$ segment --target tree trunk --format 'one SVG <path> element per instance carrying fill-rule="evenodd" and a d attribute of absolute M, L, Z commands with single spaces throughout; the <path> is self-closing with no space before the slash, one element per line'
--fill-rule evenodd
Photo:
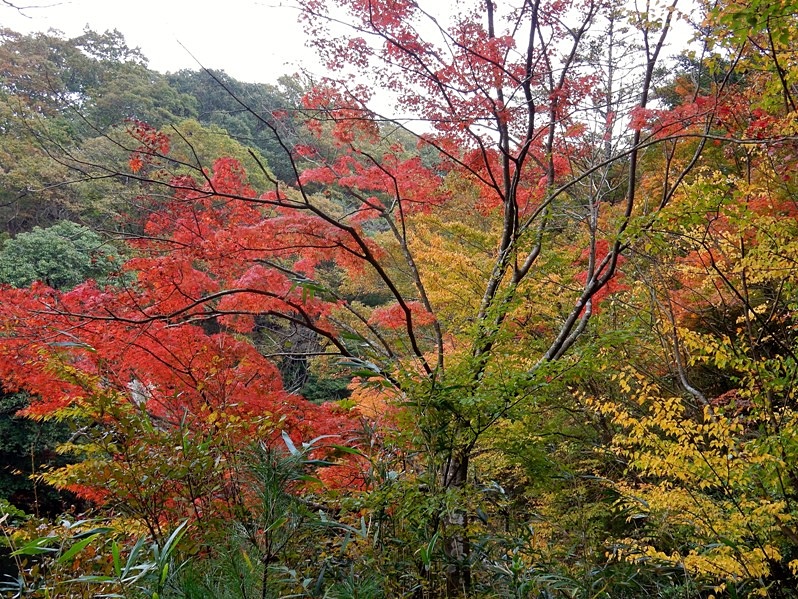
<path fill-rule="evenodd" d="M 446 589 L 447 597 L 469 596 L 471 591 L 470 544 L 467 532 L 468 515 L 465 509 L 456 509 L 444 519 L 445 538 L 444 549 L 447 560 L 446 573 Z M 470 451 L 466 449 L 455 453 L 444 471 L 444 488 L 449 489 L 461 489 L 466 485 L 469 463 Z"/>

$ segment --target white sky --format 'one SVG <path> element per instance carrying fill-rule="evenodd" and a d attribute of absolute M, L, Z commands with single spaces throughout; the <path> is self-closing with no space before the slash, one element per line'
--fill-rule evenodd
<path fill-rule="evenodd" d="M 69 37 L 80 35 L 86 26 L 99 32 L 118 28 L 130 47 L 139 47 L 148 59 L 150 68 L 161 72 L 174 71 L 184 68 L 197 69 L 199 65 L 189 54 L 194 55 L 205 67 L 224 70 L 233 77 L 246 82 L 275 83 L 279 75 L 292 74 L 303 68 L 314 71 L 314 52 L 305 47 L 304 33 L 298 23 L 296 10 L 283 5 L 279 0 L 47 0 L 0 0 L 0 25 L 22 33 L 55 29 L 62 31 Z M 26 8 L 21 12 L 9 7 L 7 3 Z"/>
<path fill-rule="evenodd" d="M 275 83 L 280 76 L 293 74 L 303 70 L 316 75 L 324 75 L 314 50 L 307 48 L 305 34 L 297 19 L 298 13 L 291 0 L 0 0 L 0 25 L 22 33 L 52 29 L 60 30 L 68 37 L 79 36 L 86 26 L 99 32 L 118 28 L 130 47 L 139 47 L 148 59 L 150 68 L 160 72 L 173 72 L 183 68 L 198 69 L 200 62 L 204 67 L 223 70 L 235 78 L 244 82 Z M 670 51 L 675 53 L 683 47 L 687 38 L 682 25 L 677 24 Z M 383 90 L 375 107 L 382 112 L 392 113 L 390 95 Z M 449 0 L 434 0 L 445 13 Z M 688 7 L 693 4 L 692 0 L 683 0 Z M 11 6 L 28 7 L 17 11 Z"/>

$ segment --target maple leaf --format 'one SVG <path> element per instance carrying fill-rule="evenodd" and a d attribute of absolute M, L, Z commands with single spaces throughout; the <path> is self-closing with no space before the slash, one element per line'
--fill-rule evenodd
<path fill-rule="evenodd" d="M 143 160 L 141 158 L 138 154 L 133 154 L 129 160 L 129 167 L 133 173 L 138 173 L 142 168 L 144 164 Z"/>

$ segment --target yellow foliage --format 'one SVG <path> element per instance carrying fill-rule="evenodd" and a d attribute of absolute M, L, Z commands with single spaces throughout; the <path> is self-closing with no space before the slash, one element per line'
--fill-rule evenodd
<path fill-rule="evenodd" d="M 627 368 L 615 377 L 618 386 L 631 400 L 629 404 L 593 397 L 585 399 L 588 406 L 611 420 L 619 431 L 613 440 L 612 449 L 643 482 L 619 482 L 615 486 L 621 497 L 618 506 L 630 519 L 645 520 L 652 534 L 649 538 L 623 539 L 626 560 L 651 559 L 682 566 L 694 575 L 706 575 L 722 579 L 754 579 L 768 576 L 770 562 L 782 559 L 780 545 L 785 542 L 784 531 L 793 526 L 797 516 L 783 486 L 790 467 L 787 451 L 793 452 L 798 435 L 798 413 L 782 409 L 780 444 L 782 451 L 775 451 L 773 440 L 752 434 L 752 412 L 740 413 L 734 409 L 690 405 L 684 398 L 665 393 L 645 377 Z M 657 544 L 667 537 L 680 538 L 688 551 L 659 549 Z M 732 357 L 705 345 L 710 357 L 723 363 Z M 749 388 L 747 396 L 753 399 L 753 390 Z"/>

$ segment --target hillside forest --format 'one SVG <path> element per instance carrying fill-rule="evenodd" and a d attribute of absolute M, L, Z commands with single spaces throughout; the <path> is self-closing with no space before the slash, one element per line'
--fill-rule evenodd
<path fill-rule="evenodd" d="M 255 85 L 206 68 L 161 74 L 116 31 L 24 34 L 0 28 L 0 595 L 10 598 L 253 599 L 277 598 L 499 598 L 560 599 L 798 597 L 798 50 L 798 4 L 793 0 L 711 2 L 587 0 L 462 0 L 447 7 L 423 0 L 296 0 L 298 13 L 326 77 L 303 74 Z"/>

